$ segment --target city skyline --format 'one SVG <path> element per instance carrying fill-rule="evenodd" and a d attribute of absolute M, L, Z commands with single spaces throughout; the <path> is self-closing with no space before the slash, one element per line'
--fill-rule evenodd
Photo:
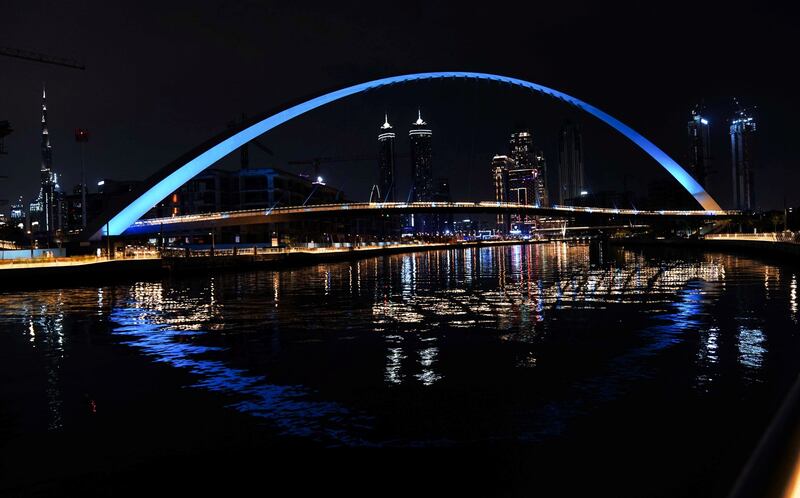
<path fill-rule="evenodd" d="M 548 200 L 548 184 L 553 181 L 547 177 L 546 160 L 540 147 L 534 145 L 532 135 L 528 130 L 513 133 L 508 150 L 511 156 L 510 185 L 507 196 L 513 202 L 546 206 L 554 204 Z M 29 227 L 41 226 L 52 219 L 57 229 L 81 225 L 83 217 L 73 213 L 76 207 L 80 209 L 83 203 L 78 200 L 66 201 L 65 194 L 57 184 L 56 173 L 52 169 L 52 147 L 48 139 L 46 93 L 43 88 L 42 103 L 41 185 L 38 195 L 28 205 Z M 435 195 L 433 170 L 431 166 L 430 129 L 421 116 L 421 108 L 417 105 L 417 120 L 411 123 L 409 133 L 411 168 L 409 196 L 417 200 L 433 199 Z M 698 105 L 692 108 L 689 124 L 689 159 L 687 169 L 699 178 L 702 183 L 706 183 L 705 173 L 710 163 L 709 146 L 709 121 L 702 116 L 705 112 L 705 106 Z M 378 178 L 378 192 L 383 191 L 395 199 L 398 178 L 396 170 L 395 135 L 385 112 L 384 123 L 379 127 Z M 557 158 L 557 203 L 565 201 L 561 191 L 564 187 L 563 142 L 564 125 L 562 125 L 558 141 Z M 591 188 L 582 181 L 583 156 L 581 135 L 578 131 L 579 160 L 582 186 L 576 191 L 582 193 Z M 52 185 L 51 198 L 58 196 L 58 200 L 45 211 L 42 193 L 48 188 L 48 180 Z M 748 184 L 753 183 L 751 146 L 747 146 Z M 735 182 L 737 160 L 733 154 L 737 149 L 732 145 L 732 160 Z M 489 183 L 498 196 L 497 174 Z M 442 178 L 447 185 L 447 198 L 450 198 L 449 180 Z M 757 206 L 751 198 L 746 210 Z M 76 186 L 72 193 L 80 193 L 80 187 Z M 746 122 L 755 123 L 753 119 L 745 117 Z M 736 116 L 746 112 L 740 108 Z M 730 127 L 733 141 L 733 123 Z"/>
<path fill-rule="evenodd" d="M 71 137 L 76 126 L 93 130 L 92 142 L 86 146 L 87 177 L 130 179 L 156 169 L 214 134 L 234 115 L 244 111 L 251 115 L 293 97 L 375 75 L 405 73 L 417 66 L 436 67 L 454 66 L 502 68 L 502 72 L 568 90 L 632 125 L 685 166 L 687 106 L 706 97 L 707 106 L 716 106 L 734 95 L 760 106 L 760 150 L 757 189 L 764 208 L 782 208 L 785 193 L 788 205 L 800 205 L 800 194 L 784 187 L 800 180 L 792 162 L 790 125 L 793 121 L 792 77 L 775 77 L 768 88 L 760 81 L 781 68 L 770 51 L 756 57 L 750 55 L 761 46 L 781 46 L 782 30 L 771 28 L 752 38 L 742 55 L 755 64 L 751 70 L 731 76 L 721 69 L 732 67 L 733 55 L 717 50 L 727 25 L 722 19 L 705 25 L 707 51 L 718 56 L 700 61 L 681 62 L 682 71 L 707 75 L 688 85 L 663 69 L 678 61 L 660 26 L 657 37 L 635 24 L 626 26 L 638 37 L 642 51 L 660 56 L 646 59 L 643 71 L 632 72 L 617 59 L 597 56 L 618 40 L 607 28 L 591 47 L 572 52 L 573 39 L 537 52 L 533 66 L 501 47 L 520 47 L 542 42 L 565 21 L 590 36 L 602 25 L 614 26 L 619 8 L 580 7 L 601 21 L 589 24 L 582 16 L 551 17 L 528 32 L 511 29 L 509 41 L 486 40 L 481 47 L 447 24 L 432 28 L 440 7 L 416 14 L 402 13 L 406 25 L 431 37 L 425 57 L 416 63 L 403 56 L 401 39 L 416 47 L 424 42 L 421 36 L 399 36 L 394 24 L 373 50 L 364 43 L 357 47 L 341 38 L 327 49 L 324 63 L 301 42 L 297 62 L 281 57 L 272 67 L 286 67 L 297 78 L 265 78 L 257 83 L 264 70 L 239 71 L 253 60 L 235 55 L 208 74 L 212 88 L 225 88 L 229 81 L 240 89 L 234 92 L 207 91 L 191 77 L 196 71 L 167 62 L 161 50 L 173 30 L 143 18 L 137 22 L 152 27 L 154 37 L 124 51 L 136 55 L 136 66 L 122 65 L 93 45 L 49 45 L 51 37 L 62 41 L 68 25 L 84 26 L 88 36 L 126 44 L 121 38 L 128 28 L 110 34 L 92 22 L 101 13 L 113 15 L 118 8 L 106 5 L 83 17 L 63 6 L 51 6 L 46 12 L 33 5 L 23 5 L 9 13 L 17 20 L 5 34 L 8 45 L 34 47 L 17 28 L 36 18 L 35 32 L 42 51 L 74 55 L 86 63 L 87 71 L 77 72 L 7 59 L 2 62 L 10 71 L 9 92 L 15 99 L 2 102 L 15 132 L 4 139 L 10 154 L 2 159 L 7 179 L 0 183 L 0 198 L 15 199 L 18 194 L 32 195 L 38 182 L 38 136 L 33 138 L 40 116 L 31 113 L 42 81 L 48 82 L 48 96 L 59 111 L 50 118 L 51 137 L 57 150 L 57 168 L 66 190 L 79 183 L 80 149 Z M 491 187 L 470 193 L 510 121 L 524 121 L 554 144 L 559 124 L 570 112 L 530 98 L 497 96 L 490 90 L 474 90 L 473 85 L 443 84 L 446 93 L 422 84 L 417 88 L 388 88 L 363 99 L 357 106 L 320 112 L 313 121 L 298 121 L 288 130 L 264 137 L 271 149 L 287 160 L 346 153 L 371 153 L 375 138 L 347 138 L 356 131 L 374 127 L 374 119 L 393 102 L 407 109 L 429 101 L 428 113 L 441 129 L 437 139 L 437 165 L 452 181 L 452 189 L 472 198 L 491 197 Z M 659 176 L 643 156 L 630 152 L 630 145 L 607 137 L 602 127 L 587 121 L 584 125 L 587 181 L 608 178 L 620 186 L 626 173 Z M 726 113 L 715 111 L 709 116 L 719 185 L 713 193 L 726 206 L 732 205 L 731 175 L 722 170 L 728 156 Z M 231 14 L 232 18 L 222 20 L 220 29 L 227 33 L 242 33 L 243 41 L 255 54 L 269 46 L 240 30 L 241 14 Z M 353 181 L 352 169 L 342 174 L 342 188 L 366 197 L 373 182 Z M 378 14 L 365 10 L 361 21 L 321 8 L 334 19 L 342 18 L 346 35 Z M 749 14 L 755 27 L 782 22 L 779 13 L 755 10 Z M 693 27 L 698 19 L 731 15 L 699 7 L 693 11 Z M 676 14 L 668 13 L 671 29 L 679 30 L 689 23 Z M 210 45 L 199 36 L 200 49 L 187 55 L 194 63 Z M 544 150 L 552 174 L 556 160 L 555 145 Z M 582 75 L 603 66 L 604 78 L 591 80 Z M 475 30 L 493 20 L 491 16 L 466 23 Z M 457 41 L 469 49 L 470 61 L 460 51 L 448 50 Z M 184 24 L 174 7 L 165 7 L 178 27 Z M 491 111 L 494 107 L 512 110 L 503 120 Z M 302 137 L 317 136 L 312 152 Z M 369 70 L 356 60 L 378 61 Z M 215 14 L 213 7 L 199 11 L 201 17 Z M 253 161 L 265 160 L 259 151 L 252 150 Z M 155 84 L 164 77 L 175 82 L 167 86 Z M 450 92 L 455 98 L 427 98 Z M 258 8 L 248 18 L 260 18 Z M 648 178 L 637 189 L 645 191 Z"/>

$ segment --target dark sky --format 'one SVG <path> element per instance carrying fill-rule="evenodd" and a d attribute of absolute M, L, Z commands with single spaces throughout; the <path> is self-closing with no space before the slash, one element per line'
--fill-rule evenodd
<path fill-rule="evenodd" d="M 87 178 L 141 179 L 225 128 L 226 123 L 243 112 L 253 115 L 319 91 L 393 74 L 449 70 L 482 71 L 518 77 L 556 88 L 593 104 L 635 128 L 683 164 L 686 158 L 686 121 L 691 105 L 702 98 L 710 105 L 716 173 L 709 189 L 725 207 L 730 205 L 730 167 L 726 123 L 731 96 L 758 107 L 757 203 L 766 208 L 799 205 L 797 120 L 796 19 L 787 8 L 760 2 L 700 6 L 681 2 L 614 4 L 607 2 L 485 2 L 477 8 L 466 2 L 372 2 L 344 7 L 341 2 L 109 2 L 0 1 L 0 45 L 77 59 L 88 67 L 82 71 L 0 57 L 0 119 L 8 119 L 16 131 L 5 141 L 10 154 L 0 159 L 0 199 L 31 198 L 38 188 L 40 96 L 42 82 L 46 82 L 55 168 L 69 189 L 78 182 L 79 150 L 73 138 L 74 127 L 89 128 Z M 557 177 L 556 132 L 566 116 L 584 125 L 586 172 L 590 189 L 645 189 L 650 180 L 667 176 L 654 161 L 604 125 L 557 102 L 519 90 L 482 83 L 460 81 L 417 83 L 357 96 L 316 111 L 263 136 L 260 141 L 276 152 L 273 158 L 251 148 L 253 165 L 283 166 L 286 161 L 333 155 L 345 157 L 376 153 L 376 132 L 386 109 L 399 135 L 398 150 L 407 151 L 407 131 L 419 105 L 434 132 L 434 175 L 450 177 L 455 199 L 492 198 L 488 163 L 492 153 L 506 151 L 507 137 L 519 123 L 531 128 L 547 159 L 552 187 Z M 376 177 L 376 164 L 364 161 L 323 166 L 325 179 L 344 188 L 353 200 L 365 200 Z M 400 159 L 401 190 L 408 182 L 408 159 Z"/>

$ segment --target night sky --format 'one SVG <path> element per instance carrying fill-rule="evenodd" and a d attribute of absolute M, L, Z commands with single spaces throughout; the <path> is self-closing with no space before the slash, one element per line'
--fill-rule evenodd
<path fill-rule="evenodd" d="M 32 0 L 0 2 L 0 45 L 76 59 L 88 67 L 83 71 L 0 57 L 0 120 L 8 119 L 16 131 L 5 140 L 10 154 L 0 159 L 0 199 L 32 198 L 38 189 L 41 85 L 47 83 L 49 120 L 55 167 L 68 191 L 79 181 L 79 149 L 72 135 L 76 126 L 90 129 L 86 178 L 141 179 L 220 131 L 242 113 L 253 115 L 305 96 L 378 77 L 421 71 L 480 71 L 518 77 L 558 89 L 586 101 L 624 121 L 685 165 L 687 153 L 686 123 L 691 106 L 703 98 L 710 108 L 715 172 L 708 189 L 724 207 L 730 207 L 730 157 L 726 123 L 733 95 L 746 105 L 758 105 L 757 205 L 767 209 L 800 204 L 797 139 L 796 19 L 787 8 L 760 2 L 701 7 L 671 1 L 658 8 L 651 2 L 610 6 L 608 2 L 484 3 L 382 2 L 343 7 L 340 2 L 126 2 L 53 2 Z M 251 147 L 252 166 L 278 166 L 300 173 L 309 169 L 285 166 L 286 161 L 325 156 L 351 157 L 377 153 L 377 129 L 386 110 L 398 136 L 398 152 L 408 151 L 407 132 L 419 105 L 434 134 L 434 175 L 450 177 L 454 200 L 492 199 L 489 163 L 492 153 L 506 152 L 508 135 L 520 124 L 531 128 L 547 159 L 551 190 L 557 181 L 556 136 L 563 119 L 570 118 L 584 126 L 586 176 L 589 188 L 646 191 L 648 181 L 668 177 L 652 159 L 599 121 L 547 98 L 508 87 L 463 81 L 408 84 L 353 97 L 313 112 L 261 137 L 260 141 L 275 152 L 271 157 Z M 351 161 L 322 166 L 327 182 L 343 188 L 352 200 L 366 200 L 378 174 L 375 161 Z M 400 193 L 408 188 L 408 158 L 399 159 Z M 239 156 L 224 161 L 228 168 L 236 165 Z"/>

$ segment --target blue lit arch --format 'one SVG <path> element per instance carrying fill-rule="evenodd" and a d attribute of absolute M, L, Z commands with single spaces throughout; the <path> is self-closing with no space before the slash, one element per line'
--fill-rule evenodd
<path fill-rule="evenodd" d="M 383 78 L 351 86 L 316 97 L 271 115 L 254 123 L 214 144 L 206 144 L 200 152 L 171 165 L 168 172 L 162 171 L 156 181 L 148 183 L 144 192 L 120 210 L 99 228 L 104 235 L 119 235 L 155 205 L 189 180 L 237 148 L 270 130 L 302 114 L 332 102 L 358 93 L 388 85 L 413 81 L 446 78 L 460 78 L 493 81 L 517 86 L 559 99 L 598 118 L 631 140 L 664 167 L 697 201 L 706 210 L 720 210 L 719 205 L 686 170 L 650 141 L 623 123 L 595 107 L 578 99 L 553 89 L 520 79 L 484 73 L 466 72 L 428 72 Z"/>

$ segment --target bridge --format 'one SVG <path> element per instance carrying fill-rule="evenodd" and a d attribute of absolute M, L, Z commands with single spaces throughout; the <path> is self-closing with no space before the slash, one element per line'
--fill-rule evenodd
<path fill-rule="evenodd" d="M 208 213 L 145 219 L 139 220 L 127 228 L 122 235 L 140 235 L 222 227 L 298 221 L 310 219 L 352 217 L 376 217 L 384 215 L 398 215 L 414 213 L 465 213 L 518 214 L 528 216 L 542 216 L 554 218 L 626 219 L 631 221 L 675 218 L 700 220 L 711 219 L 720 220 L 734 218 L 741 214 L 737 211 L 713 210 L 645 210 L 564 206 L 542 207 L 521 204 L 487 201 L 483 202 L 408 202 L 326 204 Z"/>
<path fill-rule="evenodd" d="M 346 87 L 286 106 L 252 119 L 209 140 L 160 169 L 143 182 L 142 186 L 117 205 L 110 207 L 84 230 L 84 238 L 96 240 L 103 236 L 114 236 L 123 234 L 154 206 L 192 178 L 227 155 L 261 135 L 303 114 L 338 100 L 357 94 L 396 84 L 428 80 L 463 79 L 493 82 L 514 86 L 556 99 L 575 107 L 599 119 L 630 140 L 670 173 L 685 190 L 690 193 L 706 213 L 722 211 L 719 205 L 686 170 L 654 144 L 633 129 L 601 110 L 581 100 L 554 89 L 535 83 L 515 78 L 485 73 L 448 71 L 409 74 L 378 79 Z M 343 211 L 359 209 L 356 204 L 350 207 L 340 206 L 327 209 Z M 409 208 L 376 207 L 369 209 L 396 209 L 398 213 Z M 491 209 L 490 205 L 479 203 L 477 207 Z M 227 213 L 218 213 L 218 219 L 223 220 Z M 241 215 L 240 220 L 246 219 L 248 215 Z M 436 205 L 429 209 L 439 209 Z M 232 214 L 227 212 L 228 220 Z"/>

